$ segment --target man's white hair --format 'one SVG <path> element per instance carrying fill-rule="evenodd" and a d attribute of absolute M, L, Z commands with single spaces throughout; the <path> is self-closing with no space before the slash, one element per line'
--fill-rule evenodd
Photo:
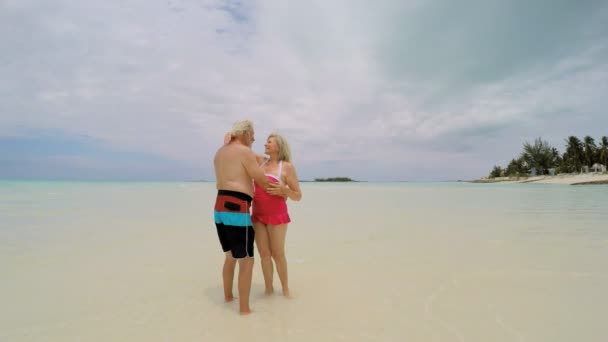
<path fill-rule="evenodd" d="M 254 129 L 253 128 L 253 123 L 249 120 L 242 120 L 235 123 L 234 124 L 231 133 L 235 136 L 239 136 L 244 134 L 247 133 L 252 133 Z"/>

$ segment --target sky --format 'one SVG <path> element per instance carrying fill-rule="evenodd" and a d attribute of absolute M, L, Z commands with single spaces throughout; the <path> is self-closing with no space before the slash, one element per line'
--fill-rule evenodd
<path fill-rule="evenodd" d="M 212 159 L 235 120 L 252 119 L 257 134 L 253 150 L 261 153 L 266 136 L 275 131 L 285 136 L 291 145 L 294 164 L 300 179 L 341 176 L 370 181 L 418 181 L 475 179 L 487 175 L 495 163 L 504 166 L 521 152 L 523 143 L 541 137 L 563 153 L 567 135 L 591 136 L 598 140 L 608 133 L 608 1 L 576 0 L 498 1 L 316 0 L 298 1 L 138 0 L 0 0 L 0 179 L 157 180 L 214 180 Z"/>

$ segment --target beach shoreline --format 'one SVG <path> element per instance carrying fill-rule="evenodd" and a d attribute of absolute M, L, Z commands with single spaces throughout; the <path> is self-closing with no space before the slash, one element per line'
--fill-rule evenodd
<path fill-rule="evenodd" d="M 483 178 L 476 180 L 470 182 L 472 183 L 526 183 L 549 184 L 574 185 L 603 185 L 608 184 L 608 173 L 585 173 L 583 174 L 569 174 L 549 175 L 525 177 L 507 177 Z"/>

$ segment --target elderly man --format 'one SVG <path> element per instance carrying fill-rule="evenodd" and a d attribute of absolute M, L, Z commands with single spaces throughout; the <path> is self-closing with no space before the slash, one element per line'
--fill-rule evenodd
<path fill-rule="evenodd" d="M 250 148 L 254 140 L 254 131 L 252 121 L 245 120 L 235 123 L 230 134 L 230 141 L 218 150 L 214 159 L 214 166 L 218 193 L 214 210 L 214 218 L 220 243 L 225 254 L 225 259 L 223 269 L 223 282 L 225 301 L 229 302 L 235 299 L 232 292 L 235 268 L 237 260 L 239 264 L 238 287 L 240 310 L 241 315 L 251 313 L 249 302 L 252 278 L 254 247 L 254 234 L 250 214 L 250 208 L 254 189 L 252 179 L 263 188 L 268 188 L 268 180 L 257 163 L 256 156 Z"/>

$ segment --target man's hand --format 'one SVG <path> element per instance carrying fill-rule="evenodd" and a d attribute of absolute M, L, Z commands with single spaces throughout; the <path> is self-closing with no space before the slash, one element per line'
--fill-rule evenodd
<path fill-rule="evenodd" d="M 288 194 L 289 188 L 285 185 L 275 182 L 270 182 L 268 187 L 266 190 L 269 194 L 277 196 L 283 197 L 286 199 L 288 198 Z"/>

